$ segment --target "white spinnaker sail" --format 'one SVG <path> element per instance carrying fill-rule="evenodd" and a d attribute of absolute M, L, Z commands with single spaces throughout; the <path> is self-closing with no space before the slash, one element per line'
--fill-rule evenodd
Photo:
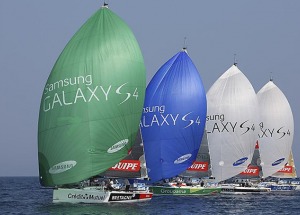
<path fill-rule="evenodd" d="M 293 116 L 291 108 L 287 99 L 283 93 L 273 82 L 274 81 L 269 81 L 257 94 L 259 105 L 261 122 L 260 123 L 260 127 L 259 140 L 260 148 L 261 164 L 264 178 L 270 176 L 282 168 L 288 161 L 292 145 L 294 132 L 294 123 Z"/>
<path fill-rule="evenodd" d="M 208 108 L 206 128 L 211 159 L 212 172 L 212 176 L 216 178 L 216 181 L 222 181 L 230 178 L 244 171 L 251 162 L 254 151 L 258 133 L 258 103 L 256 94 L 251 84 L 244 74 L 238 69 L 236 65 L 233 65 L 216 81 L 207 93 L 207 100 Z"/>

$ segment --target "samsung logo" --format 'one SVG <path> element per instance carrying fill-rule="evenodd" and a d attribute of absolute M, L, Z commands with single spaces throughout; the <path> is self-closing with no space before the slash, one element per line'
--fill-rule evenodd
<path fill-rule="evenodd" d="M 118 142 L 112 146 L 106 151 L 109 153 L 114 153 L 120 150 L 126 145 L 128 144 L 128 139 L 123 139 L 125 140 L 122 140 Z"/>
<path fill-rule="evenodd" d="M 188 154 L 184 155 L 178 158 L 174 161 L 174 164 L 179 164 L 184 162 L 189 159 L 192 155 L 193 154 Z"/>
<path fill-rule="evenodd" d="M 282 159 L 279 159 L 272 163 L 272 166 L 275 166 L 281 163 L 286 159 L 284 158 L 280 158 Z"/>
<path fill-rule="evenodd" d="M 247 158 L 249 157 L 246 157 L 242 158 L 238 160 L 233 163 L 233 166 L 238 166 L 242 164 L 249 159 Z"/>
<path fill-rule="evenodd" d="M 70 161 L 65 161 L 57 164 L 53 166 L 49 169 L 49 173 L 52 174 L 58 174 L 66 171 L 74 167 L 77 163 L 77 162 L 72 160 Z"/>

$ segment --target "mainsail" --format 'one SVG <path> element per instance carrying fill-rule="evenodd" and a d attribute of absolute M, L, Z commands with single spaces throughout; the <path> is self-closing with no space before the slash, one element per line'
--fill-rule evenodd
<path fill-rule="evenodd" d="M 193 162 L 196 158 L 199 149 L 205 126 L 206 109 L 206 97 L 201 78 L 195 66 L 187 53 L 186 49 L 183 49 L 166 62 L 157 72 L 147 87 L 144 108 L 141 123 L 142 135 L 144 140 L 145 154 L 149 176 L 152 182 L 173 177 L 186 170 Z"/>
<path fill-rule="evenodd" d="M 240 178 L 256 178 L 256 179 L 261 177 L 262 175 L 262 171 L 260 163 L 261 163 L 260 156 L 258 140 L 256 143 L 254 152 L 251 163 L 248 166 L 246 170 L 245 170 L 241 173 L 239 175 Z"/>
<path fill-rule="evenodd" d="M 206 128 L 211 159 L 212 171 L 212 175 L 216 180 L 218 182 L 228 179 L 244 171 L 251 162 L 253 155 L 258 133 L 258 103 L 256 94 L 251 84 L 244 74 L 240 71 L 235 64 L 224 73 L 218 79 L 209 90 L 207 94 L 207 117 Z"/>
<path fill-rule="evenodd" d="M 100 174 L 100 176 L 107 177 L 128 178 L 143 179 L 147 179 L 148 176 L 146 163 L 145 158 L 143 140 L 142 138 L 140 128 L 139 130 L 136 137 L 135 143 L 128 153 L 128 155 L 122 160 L 110 168 L 106 171 Z"/>
<path fill-rule="evenodd" d="M 127 156 L 134 143 L 138 130 L 143 107 L 146 84 L 146 78 L 144 62 L 139 46 L 133 34 L 127 25 L 114 13 L 104 6 L 91 17 L 87 21 L 72 38 L 62 52 L 56 62 L 46 83 L 42 97 L 39 116 L 38 134 L 39 172 L 42 186 L 52 186 L 76 183 L 99 174 L 108 169 Z"/>
<path fill-rule="evenodd" d="M 284 167 L 272 175 L 272 177 L 283 178 L 297 178 L 297 174 L 295 165 L 293 156 L 292 149 L 288 160 L 288 161 L 284 166 Z"/>
<path fill-rule="evenodd" d="M 284 167 L 288 160 L 291 150 L 293 140 L 294 130 L 294 123 L 293 116 L 291 108 L 287 99 L 281 90 L 276 86 L 272 80 L 262 87 L 262 88 L 257 94 L 260 110 L 260 118 L 261 116 L 259 139 L 261 160 L 261 164 L 263 173 L 263 177 L 268 177 L 275 173 Z"/>
<path fill-rule="evenodd" d="M 207 137 L 207 132 L 205 131 L 203 136 L 202 139 L 199 151 L 198 152 L 196 159 L 193 163 L 187 170 L 180 174 L 180 176 L 185 177 L 201 178 L 210 177 L 212 176 L 211 166 L 209 149 Z"/>

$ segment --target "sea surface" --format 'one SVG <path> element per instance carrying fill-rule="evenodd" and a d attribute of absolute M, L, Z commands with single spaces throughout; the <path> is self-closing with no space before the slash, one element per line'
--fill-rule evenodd
<path fill-rule="evenodd" d="M 86 215 L 90 214 L 113 215 L 140 215 L 171 215 L 208 214 L 212 215 L 225 214 L 251 214 L 255 215 L 262 214 L 282 215 L 287 214 L 300 214 L 300 191 L 258 194 L 232 195 L 219 194 L 211 196 L 154 196 L 151 201 L 139 203 L 121 203 L 87 204 L 52 204 L 52 190 L 48 189 L 42 188 L 39 183 L 38 177 L 0 177 L 0 214 L 20 214 L 24 215 L 43 214 L 49 214 L 54 215 L 67 214 Z"/>

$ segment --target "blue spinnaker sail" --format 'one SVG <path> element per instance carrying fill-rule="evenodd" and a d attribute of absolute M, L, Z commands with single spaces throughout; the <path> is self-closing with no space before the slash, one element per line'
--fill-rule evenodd
<path fill-rule="evenodd" d="M 176 176 L 190 167 L 196 158 L 204 131 L 207 110 L 206 95 L 199 73 L 185 49 L 183 49 L 169 60 L 160 68 L 152 79 L 147 87 L 143 112 L 141 120 L 141 126 L 149 177 L 151 182 L 155 182 L 164 179 Z"/>

